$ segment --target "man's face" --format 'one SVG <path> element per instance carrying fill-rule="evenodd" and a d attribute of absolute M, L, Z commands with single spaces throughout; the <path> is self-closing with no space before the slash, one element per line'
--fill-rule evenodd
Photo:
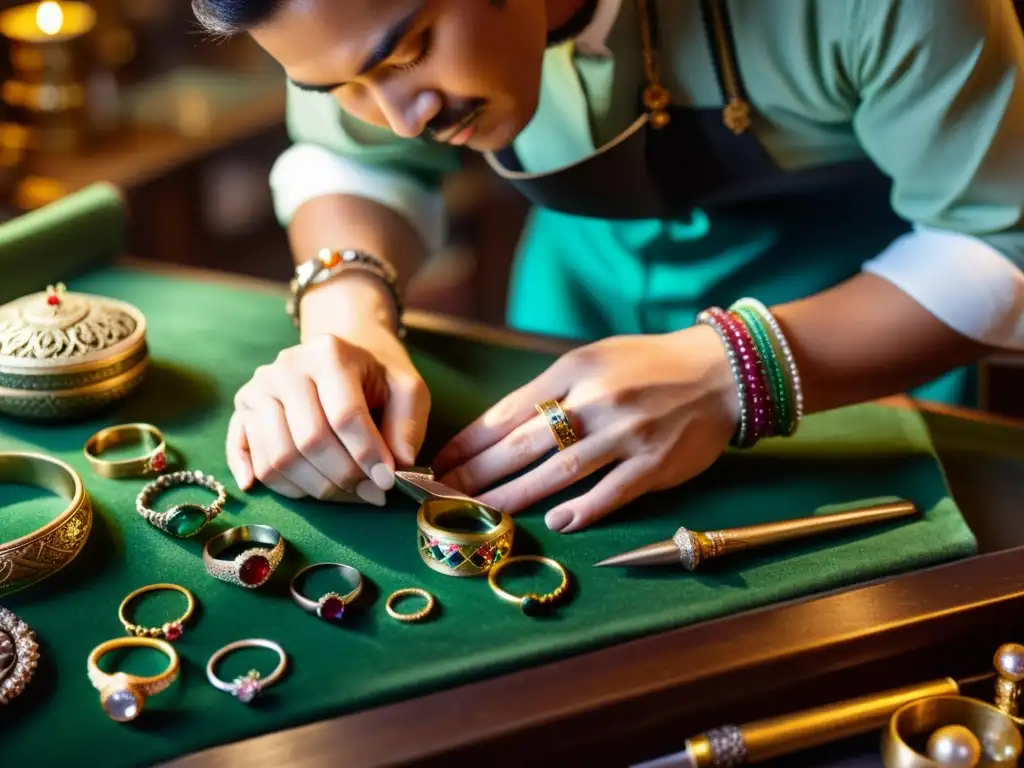
<path fill-rule="evenodd" d="M 346 111 L 362 121 L 392 130 L 395 134 L 410 138 L 426 132 L 430 138 L 488 152 L 508 146 L 530 121 L 537 107 L 543 58 L 547 37 L 546 3 L 536 0 L 289 0 L 271 21 L 251 31 L 252 38 L 282 65 L 291 81 L 329 91 Z"/>

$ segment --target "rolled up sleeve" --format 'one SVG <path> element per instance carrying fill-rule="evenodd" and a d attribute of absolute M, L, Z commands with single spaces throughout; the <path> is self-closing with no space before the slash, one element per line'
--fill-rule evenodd
<path fill-rule="evenodd" d="M 1024 79 L 1024 37 L 1011 0 L 861 0 L 855 4 L 854 34 L 846 65 L 859 97 L 853 127 L 866 154 L 893 179 L 892 203 L 895 211 L 915 227 L 865 264 L 863 269 L 892 282 L 946 324 L 969 338 L 998 348 L 1024 349 Z"/>

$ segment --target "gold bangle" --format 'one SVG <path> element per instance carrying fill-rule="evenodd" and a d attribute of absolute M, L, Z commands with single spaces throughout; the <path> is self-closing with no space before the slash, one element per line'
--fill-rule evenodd
<path fill-rule="evenodd" d="M 87 673 L 93 687 L 100 691 L 100 704 L 106 714 L 116 722 L 127 722 L 139 717 L 148 698 L 165 690 L 177 679 L 180 668 L 179 658 L 173 647 L 165 641 L 153 638 L 129 637 L 107 641 L 94 648 L 87 660 Z M 143 677 L 119 672 L 111 674 L 102 671 L 98 665 L 99 658 L 114 649 L 147 647 L 160 651 L 168 657 L 169 665 L 165 671 L 155 676 Z"/>
<path fill-rule="evenodd" d="M 514 524 L 510 515 L 468 500 L 438 498 L 422 502 L 417 515 L 418 535 L 418 547 L 422 560 L 432 569 L 446 575 L 465 577 L 483 575 L 510 553 L 513 544 Z"/>
<path fill-rule="evenodd" d="M 83 449 L 85 457 L 96 472 L 103 477 L 112 478 L 140 477 L 159 473 L 165 469 L 167 464 L 166 442 L 162 433 L 157 427 L 146 423 L 134 423 L 109 427 L 99 431 L 90 437 Z M 102 453 L 112 447 L 140 443 L 150 448 L 144 455 L 129 459 L 113 461 L 101 458 Z"/>
<path fill-rule="evenodd" d="M 71 466 L 55 458 L 35 453 L 6 453 L 0 453 L 0 484 L 27 484 L 43 488 L 69 500 L 69 505 L 58 517 L 40 529 L 12 541 L 0 543 L 0 596 L 5 596 L 33 585 L 54 574 L 72 562 L 82 549 L 91 531 L 93 516 L 91 502 L 79 475 Z"/>
<path fill-rule="evenodd" d="M 549 400 L 534 406 L 547 423 L 555 439 L 559 451 L 564 450 L 579 441 L 578 436 L 563 408 L 557 400 Z"/>
<path fill-rule="evenodd" d="M 388 613 L 393 619 L 402 622 L 418 622 L 426 618 L 434 609 L 436 602 L 432 594 L 421 588 L 404 588 L 396 591 L 389 596 L 385 606 Z M 394 604 L 398 599 L 408 596 L 418 596 L 424 598 L 426 602 L 425 608 L 413 613 L 400 613 L 394 608 Z"/>
<path fill-rule="evenodd" d="M 137 589 L 124 598 L 119 608 L 118 617 L 128 634 L 139 637 L 150 637 L 166 639 L 168 641 L 174 641 L 180 638 L 184 631 L 184 625 L 192 615 L 195 607 L 194 597 L 188 589 L 174 584 L 166 583 L 145 586 Z M 147 628 L 136 625 L 127 620 L 125 613 L 127 605 L 138 596 L 148 592 L 162 590 L 178 591 L 187 598 L 187 606 L 183 615 L 174 621 L 164 623 L 161 627 Z"/>
<path fill-rule="evenodd" d="M 522 555 L 508 558 L 493 567 L 488 576 L 489 585 L 498 597 L 508 602 L 519 605 L 524 614 L 530 616 L 536 616 L 541 614 L 564 596 L 568 590 L 568 572 L 561 564 L 550 558 L 534 555 Z M 551 568 L 560 574 L 562 582 L 552 591 L 542 595 L 531 593 L 521 596 L 513 595 L 500 587 L 498 583 L 498 575 L 502 569 L 512 564 L 526 561 L 538 562 Z"/>

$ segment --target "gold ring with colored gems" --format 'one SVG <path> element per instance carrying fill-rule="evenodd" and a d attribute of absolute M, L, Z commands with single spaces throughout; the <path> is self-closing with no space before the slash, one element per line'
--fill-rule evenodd
<path fill-rule="evenodd" d="M 119 608 L 118 617 L 128 634 L 139 637 L 147 637 L 162 638 L 168 641 L 174 641 L 180 638 L 184 631 L 184 625 L 192 615 L 195 607 L 195 601 L 191 592 L 185 588 L 174 584 L 162 583 L 142 587 L 134 591 L 124 598 Z M 133 624 L 126 618 L 125 611 L 130 602 L 140 595 L 148 592 L 161 590 L 177 591 L 184 595 L 187 601 L 187 607 L 182 616 L 173 621 L 165 623 L 161 627 L 147 628 Z"/>
<path fill-rule="evenodd" d="M 212 576 L 223 581 L 246 588 L 255 589 L 265 584 L 282 560 L 285 547 L 285 539 L 272 527 L 264 525 L 247 525 L 230 529 L 208 540 L 204 546 L 203 557 L 207 572 Z M 221 560 L 217 556 L 235 544 L 249 542 L 262 544 L 267 546 L 247 549 L 232 560 Z"/>
<path fill-rule="evenodd" d="M 104 477 L 113 478 L 137 477 L 157 474 L 165 469 L 167 464 L 166 442 L 163 435 L 157 427 L 144 423 L 135 423 L 109 427 L 99 431 L 90 437 L 82 451 L 96 473 Z M 147 449 L 144 455 L 124 460 L 105 460 L 101 455 L 110 448 L 125 445 L 142 445 Z"/>
<path fill-rule="evenodd" d="M 52 575 L 72 562 L 84 546 L 92 527 L 93 513 L 90 499 L 79 475 L 71 466 L 59 460 L 42 454 L 30 453 L 0 453 L 0 484 L 22 484 L 40 487 L 68 500 L 70 504 L 54 520 L 37 530 L 12 541 L 0 542 L 0 596 L 4 596 L 33 585 Z"/>
<path fill-rule="evenodd" d="M 146 700 L 168 688 L 178 677 L 180 666 L 179 658 L 173 647 L 165 641 L 153 638 L 139 637 L 129 637 L 107 641 L 94 648 L 88 657 L 87 671 L 90 682 L 100 693 L 100 703 L 105 713 L 116 722 L 127 722 L 135 719 L 143 710 Z M 111 674 L 101 670 L 98 665 L 99 659 L 109 652 L 127 648 L 151 648 L 159 651 L 168 657 L 169 665 L 165 671 L 155 676 L 143 677 L 119 672 Z"/>
<path fill-rule="evenodd" d="M 437 498 L 423 502 L 417 513 L 418 537 L 418 549 L 424 562 L 435 571 L 452 576 L 478 576 L 486 573 L 512 550 L 514 527 L 513 519 L 507 514 L 470 500 L 448 499 Z"/>
<path fill-rule="evenodd" d="M 283 675 L 287 667 L 287 656 L 283 648 L 277 643 L 264 639 L 247 639 L 231 643 L 216 651 L 208 662 L 206 670 L 208 679 L 211 685 L 220 690 L 229 693 L 243 703 L 249 704 L 265 689 L 277 683 Z M 252 669 L 246 675 L 238 677 L 229 683 L 218 678 L 215 673 L 216 664 L 226 655 L 241 648 L 264 648 L 274 651 L 279 657 L 278 665 L 271 674 L 264 678 L 260 674 L 258 670 Z"/>
<path fill-rule="evenodd" d="M 395 620 L 408 623 L 422 621 L 433 611 L 436 603 L 434 596 L 422 588 L 404 588 L 396 591 L 389 596 L 385 606 L 388 613 Z M 425 606 L 417 612 L 411 613 L 400 613 L 394 606 L 395 602 L 404 597 L 422 597 L 426 602 Z"/>
<path fill-rule="evenodd" d="M 550 558 L 533 555 L 523 555 L 508 558 L 497 564 L 490 571 L 488 578 L 491 589 L 502 599 L 508 602 L 519 605 L 524 614 L 530 616 L 536 616 L 541 614 L 547 609 L 551 607 L 565 595 L 568 590 L 568 572 L 561 564 Z M 527 561 L 538 562 L 556 571 L 561 577 L 560 584 L 551 592 L 541 595 L 531 593 L 523 596 L 513 595 L 501 588 L 498 582 L 498 576 L 501 570 L 513 564 Z"/>
<path fill-rule="evenodd" d="M 539 414 L 545 419 L 555 438 L 559 450 L 564 450 L 578 441 L 578 437 L 563 408 L 557 400 L 550 400 L 535 406 Z"/>

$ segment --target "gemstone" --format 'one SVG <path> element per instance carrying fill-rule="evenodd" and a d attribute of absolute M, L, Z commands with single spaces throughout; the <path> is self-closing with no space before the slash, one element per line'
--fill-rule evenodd
<path fill-rule="evenodd" d="M 141 707 L 138 696 L 129 689 L 118 689 L 104 696 L 102 703 L 104 711 L 113 719 L 119 722 L 124 722 L 132 720 L 139 714 Z"/>
<path fill-rule="evenodd" d="M 431 554 L 435 560 L 442 560 L 445 558 L 445 554 L 438 545 L 434 545 L 429 550 Z"/>
<path fill-rule="evenodd" d="M 241 567 L 239 573 L 240 580 L 247 586 L 259 586 L 270 576 L 271 566 L 269 560 L 265 557 L 261 555 L 253 555 L 246 558 Z"/>
<path fill-rule="evenodd" d="M 548 607 L 536 596 L 530 595 L 523 598 L 521 602 L 521 609 L 524 614 L 528 616 L 535 617 L 544 614 Z"/>
<path fill-rule="evenodd" d="M 344 614 L 345 608 L 345 603 L 339 598 L 335 596 L 330 596 L 319 605 L 318 614 L 321 618 L 337 621 L 341 620 Z"/>
<path fill-rule="evenodd" d="M 60 298 L 56 294 L 52 294 L 47 297 L 47 304 L 50 306 L 56 306 L 60 304 Z"/>
<path fill-rule="evenodd" d="M 241 702 L 247 704 L 251 703 L 261 691 L 261 685 L 258 671 L 251 670 L 246 676 L 236 678 L 233 682 L 233 688 L 232 693 Z"/>
<path fill-rule="evenodd" d="M 151 466 L 154 471 L 162 471 L 166 466 L 166 455 L 162 452 L 158 452 L 151 458 L 150 463 Z"/>
<path fill-rule="evenodd" d="M 172 642 L 180 638 L 183 634 L 183 628 L 181 624 L 177 622 L 164 625 L 164 635 L 167 640 Z"/>
<path fill-rule="evenodd" d="M 447 557 L 447 562 L 452 568 L 456 568 L 460 565 L 465 562 L 466 558 L 462 555 L 460 551 L 456 550 Z"/>
<path fill-rule="evenodd" d="M 207 523 L 206 510 L 197 505 L 189 504 L 182 504 L 172 508 L 166 522 L 166 527 L 171 534 L 181 538 L 187 538 L 198 532 Z"/>

